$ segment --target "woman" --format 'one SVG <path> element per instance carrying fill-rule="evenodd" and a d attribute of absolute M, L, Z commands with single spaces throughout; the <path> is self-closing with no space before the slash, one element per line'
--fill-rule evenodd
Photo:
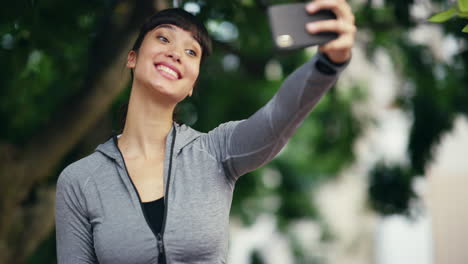
<path fill-rule="evenodd" d="M 308 32 L 333 31 L 339 33 L 339 38 L 320 47 L 317 55 L 290 75 L 273 98 L 267 104 L 246 120 L 224 123 L 208 133 L 201 133 L 186 126 L 175 123 L 172 118 L 174 109 L 178 103 L 191 94 L 198 78 L 200 64 L 210 51 L 210 41 L 205 28 L 188 13 L 180 9 L 164 10 L 154 15 L 142 27 L 138 38 L 128 56 L 127 66 L 132 72 L 132 89 L 126 121 L 123 133 L 98 146 L 96 152 L 66 167 L 59 177 L 57 185 L 56 226 L 58 263 L 225 263 L 228 249 L 228 228 L 229 214 L 235 182 L 242 175 L 268 162 L 277 154 L 320 98 L 333 85 L 350 58 L 355 33 L 354 18 L 345 0 L 317 0 L 306 6 L 309 13 L 322 9 L 332 9 L 339 18 L 335 21 L 323 21 L 307 25 Z"/>

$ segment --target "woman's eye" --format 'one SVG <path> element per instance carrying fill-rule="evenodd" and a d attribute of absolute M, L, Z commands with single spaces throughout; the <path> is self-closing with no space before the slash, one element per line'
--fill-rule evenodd
<path fill-rule="evenodd" d="M 169 42 L 169 41 L 166 37 L 162 36 L 157 36 L 157 40 L 158 39 L 164 42 Z"/>
<path fill-rule="evenodd" d="M 194 50 L 188 49 L 187 51 L 186 49 L 186 53 L 192 56 L 197 56 L 197 54 Z"/>

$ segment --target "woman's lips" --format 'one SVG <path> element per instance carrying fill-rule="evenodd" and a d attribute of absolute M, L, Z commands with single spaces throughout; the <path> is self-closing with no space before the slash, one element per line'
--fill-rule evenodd
<path fill-rule="evenodd" d="M 156 63 L 155 66 L 156 68 L 163 76 L 172 80 L 177 80 L 181 78 L 181 75 L 179 71 L 174 67 L 166 63 L 162 62 L 160 63 Z"/>

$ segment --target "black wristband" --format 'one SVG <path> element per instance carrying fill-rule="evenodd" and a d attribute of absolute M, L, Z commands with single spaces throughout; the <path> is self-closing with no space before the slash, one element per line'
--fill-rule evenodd
<path fill-rule="evenodd" d="M 337 73 L 337 68 L 344 66 L 349 63 L 350 59 L 342 63 L 336 63 L 332 61 L 331 60 L 325 53 L 320 52 L 319 57 L 314 66 L 318 69 L 317 70 L 326 75 L 333 75 Z"/>

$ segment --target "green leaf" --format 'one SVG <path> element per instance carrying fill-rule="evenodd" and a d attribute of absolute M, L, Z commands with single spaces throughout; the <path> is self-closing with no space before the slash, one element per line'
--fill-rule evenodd
<path fill-rule="evenodd" d="M 468 18 L 468 12 L 463 12 L 459 11 L 457 14 L 458 17 L 464 18 Z"/>
<path fill-rule="evenodd" d="M 461 12 L 468 12 L 468 0 L 458 0 L 458 7 Z"/>
<path fill-rule="evenodd" d="M 455 8 L 450 8 L 450 9 L 436 14 L 429 18 L 429 21 L 432 22 L 437 23 L 441 23 L 446 21 L 453 17 L 456 13 L 457 12 Z"/>
<path fill-rule="evenodd" d="M 462 30 L 462 32 L 467 33 L 468 33 L 468 25 L 466 25 Z"/>

